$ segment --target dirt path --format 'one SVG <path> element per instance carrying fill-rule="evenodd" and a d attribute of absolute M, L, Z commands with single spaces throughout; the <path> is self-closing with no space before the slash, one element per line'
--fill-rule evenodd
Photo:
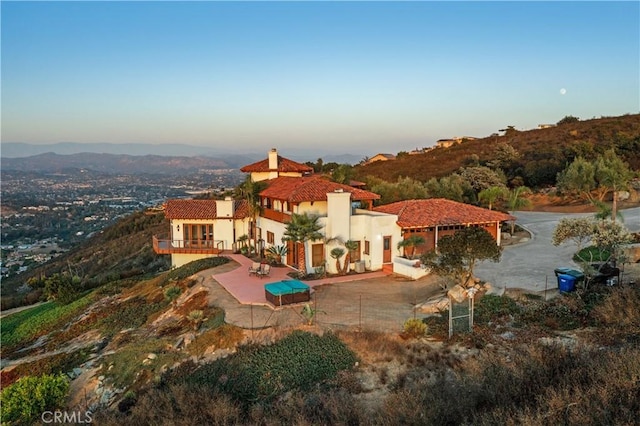
<path fill-rule="evenodd" d="M 0 314 L 0 318 L 3 318 L 7 316 L 27 309 L 36 307 L 43 304 L 48 302 L 39 302 L 31 305 L 21 306 L 16 308 L 5 310 L 3 310 Z"/>

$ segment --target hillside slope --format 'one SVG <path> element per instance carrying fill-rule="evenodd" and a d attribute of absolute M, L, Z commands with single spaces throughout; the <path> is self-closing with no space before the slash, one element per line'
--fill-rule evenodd
<path fill-rule="evenodd" d="M 364 181 L 368 175 L 394 182 L 400 177 L 410 177 L 417 180 L 426 181 L 433 177 L 447 176 L 469 162 L 478 161 L 481 165 L 493 159 L 496 147 L 501 144 L 509 144 L 520 153 L 520 158 L 506 175 L 520 176 L 524 184 L 533 187 L 538 187 L 555 184 L 555 175 L 577 156 L 583 156 L 590 159 L 610 148 L 615 148 L 618 154 L 635 170 L 640 170 L 640 114 L 595 119 L 563 124 L 554 127 L 524 131 L 511 130 L 500 136 L 495 135 L 475 140 L 466 140 L 459 144 L 448 148 L 435 148 L 423 154 L 401 156 L 393 161 L 381 161 L 355 167 L 356 178 Z"/>
<path fill-rule="evenodd" d="M 111 281 L 169 269 L 169 257 L 155 254 L 152 245 L 152 236 L 166 232 L 168 225 L 162 212 L 138 212 L 128 216 L 102 232 L 97 234 L 68 252 L 33 270 L 2 280 L 2 309 L 9 309 L 24 303 L 34 303 L 42 293 L 42 289 L 34 289 L 28 294 L 16 295 L 16 288 L 34 278 L 38 278 L 64 272 L 70 272 L 80 277 L 82 289 L 92 288 Z"/>

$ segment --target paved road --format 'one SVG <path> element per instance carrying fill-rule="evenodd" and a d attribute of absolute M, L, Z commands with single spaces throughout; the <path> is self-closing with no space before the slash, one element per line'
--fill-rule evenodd
<path fill-rule="evenodd" d="M 477 266 L 475 275 L 485 281 L 492 283 L 497 289 L 512 288 L 521 288 L 529 291 L 542 292 L 546 289 L 557 289 L 557 284 L 554 269 L 558 267 L 579 267 L 571 259 L 576 250 L 576 246 L 569 242 L 557 247 L 551 243 L 552 234 L 560 219 L 568 217 L 589 217 L 594 213 L 577 214 L 534 212 L 516 212 L 512 214 L 518 218 L 517 223 L 532 233 L 532 240 L 515 246 L 505 247 L 500 263 L 484 262 Z M 625 224 L 631 231 L 636 232 L 640 230 L 640 208 L 622 210 Z"/>

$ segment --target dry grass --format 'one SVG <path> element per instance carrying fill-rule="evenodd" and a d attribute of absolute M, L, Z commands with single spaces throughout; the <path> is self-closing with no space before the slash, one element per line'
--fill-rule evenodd
<path fill-rule="evenodd" d="M 383 361 L 387 362 L 399 356 L 405 355 L 406 345 L 400 337 L 396 335 L 391 335 L 386 333 L 368 330 L 360 332 L 350 331 L 338 331 L 336 334 L 350 349 L 354 351 L 361 360 L 366 363 L 375 363 Z"/>
<path fill-rule="evenodd" d="M 187 346 L 186 350 L 193 355 L 201 356 L 210 348 L 219 349 L 224 348 L 228 349 L 236 347 L 244 338 L 244 331 L 240 328 L 229 324 L 225 324 L 219 327 L 205 332 L 197 336 L 193 342 Z"/>

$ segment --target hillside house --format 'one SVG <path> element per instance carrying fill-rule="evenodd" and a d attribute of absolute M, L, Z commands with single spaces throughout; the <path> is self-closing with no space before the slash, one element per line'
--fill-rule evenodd
<path fill-rule="evenodd" d="M 386 161 L 395 160 L 396 156 L 392 154 L 384 153 L 379 153 L 368 159 L 367 163 L 369 164 L 378 161 Z"/>
<path fill-rule="evenodd" d="M 456 137 L 449 139 L 439 139 L 436 143 L 436 147 L 441 148 L 448 148 L 454 145 L 460 144 L 464 141 L 469 141 L 476 140 L 476 137 L 464 136 L 462 137 Z"/>
<path fill-rule="evenodd" d="M 251 179 L 255 182 L 273 179 L 279 177 L 298 177 L 307 176 L 313 174 L 313 168 L 304 164 L 298 163 L 278 155 L 276 148 L 270 150 L 266 159 L 239 168 L 242 172 L 251 174 Z"/>
<path fill-rule="evenodd" d="M 461 226 L 482 226 L 488 229 L 499 243 L 499 223 L 511 219 L 509 215 L 447 200 L 413 200 L 373 207 L 374 201 L 380 198 L 378 194 L 348 185 L 336 183 L 323 176 L 312 175 L 308 167 L 279 156 L 276 150 L 271 150 L 267 159 L 241 168 L 254 179 L 266 181 L 268 185 L 259 195 L 260 214 L 256 217 L 255 232 L 251 232 L 250 209 L 246 200 L 170 200 L 165 207 L 165 215 L 171 222 L 169 238 L 153 238 L 155 252 L 172 255 L 172 266 L 177 267 L 198 259 L 238 249 L 240 236 L 251 236 L 250 244 L 261 249 L 284 244 L 282 238 L 293 213 L 319 216 L 323 240 L 306 242 L 306 268 L 310 271 L 323 266 L 331 273 L 337 272 L 329 252 L 349 240 L 356 242 L 358 247 L 351 254 L 352 267 L 357 270 L 381 270 L 385 264 L 391 266 L 402 253 L 396 246 L 404 238 L 417 232 L 427 237 L 427 242 L 417 253 L 435 248 L 439 237 L 452 233 Z M 298 249 L 289 241 L 285 264 L 295 267 L 298 263 Z"/>

